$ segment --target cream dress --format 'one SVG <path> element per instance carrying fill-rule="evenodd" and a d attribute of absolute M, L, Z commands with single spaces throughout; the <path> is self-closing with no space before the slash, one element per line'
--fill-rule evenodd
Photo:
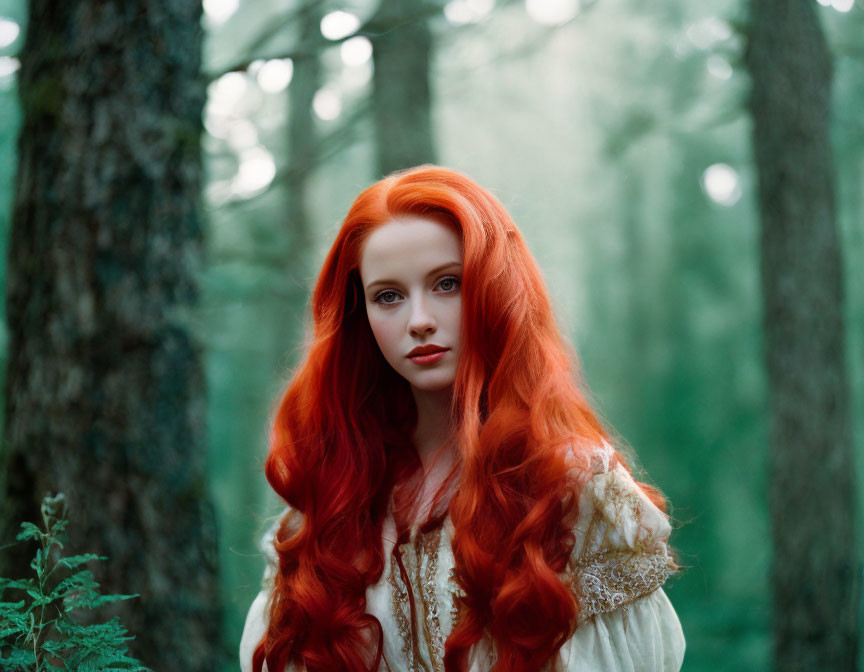
<path fill-rule="evenodd" d="M 594 452 L 591 477 L 581 493 L 574 551 L 562 579 L 578 594 L 582 610 L 576 630 L 561 648 L 555 661 L 544 669 L 556 672 L 679 672 L 685 652 L 685 638 L 677 615 L 661 586 L 675 570 L 666 545 L 671 528 L 667 518 L 644 494 L 621 465 L 611 466 L 612 447 L 605 443 Z M 444 642 L 454 623 L 454 597 L 460 589 L 453 578 L 454 559 L 449 542 L 454 529 L 448 516 L 439 528 L 422 534 L 412 528 L 410 539 L 399 548 L 401 566 L 394 551 L 395 527 L 391 517 L 385 521 L 383 537 L 386 564 L 380 582 L 367 588 L 367 612 L 377 617 L 384 631 L 383 659 L 378 672 L 443 672 Z M 261 547 L 268 560 L 260 590 L 247 615 L 239 653 L 242 672 L 251 672 L 253 651 L 265 631 L 268 617 L 267 603 L 278 561 L 273 545 L 278 519 L 263 537 Z M 492 668 L 495 653 L 488 639 L 483 639 L 471 649 L 469 672 L 484 672 Z"/>

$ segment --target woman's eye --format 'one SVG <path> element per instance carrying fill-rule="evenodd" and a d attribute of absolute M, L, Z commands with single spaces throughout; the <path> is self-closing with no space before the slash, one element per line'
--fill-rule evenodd
<path fill-rule="evenodd" d="M 390 289 L 386 291 L 382 292 L 375 296 L 374 301 L 379 303 L 386 304 L 393 303 L 397 300 L 398 294 Z"/>
<path fill-rule="evenodd" d="M 398 303 L 403 296 L 394 290 L 383 290 L 374 296 L 373 302 L 383 305 L 392 305 Z M 452 277 L 446 277 L 439 280 L 436 286 L 441 293 L 449 294 L 455 292 L 461 284 L 460 278 Z"/>
<path fill-rule="evenodd" d="M 445 292 L 449 292 L 454 291 L 459 285 L 459 281 L 457 278 L 449 277 L 441 280 L 439 283 L 440 288 Z"/>

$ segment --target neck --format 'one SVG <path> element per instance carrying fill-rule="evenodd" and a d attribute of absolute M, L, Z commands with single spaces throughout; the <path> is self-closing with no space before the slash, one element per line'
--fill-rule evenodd
<path fill-rule="evenodd" d="M 452 386 L 439 391 L 433 391 L 419 390 L 412 387 L 412 391 L 417 409 L 417 424 L 413 437 L 413 441 L 425 471 L 429 470 L 433 463 L 440 462 L 449 463 L 449 460 L 435 459 L 439 452 L 452 452 L 452 446 L 445 447 L 445 443 L 451 428 L 449 416 L 453 390 Z"/>
<path fill-rule="evenodd" d="M 443 484 L 456 458 L 456 449 L 452 442 L 447 441 L 450 430 L 450 403 L 453 397 L 453 386 L 433 392 L 411 388 L 417 408 L 417 427 L 414 431 L 413 441 L 422 466 L 422 472 L 419 476 L 419 487 L 417 504 L 413 514 L 415 522 L 423 522 L 430 515 L 435 495 Z"/>
<path fill-rule="evenodd" d="M 453 465 L 456 457 L 456 449 L 452 442 L 447 441 L 451 429 L 449 415 L 452 396 L 452 387 L 439 391 L 431 392 L 412 388 L 417 410 L 418 421 L 413 437 L 413 442 L 422 464 L 422 471 L 416 522 L 426 520 L 430 513 L 434 497 L 442 485 Z"/>

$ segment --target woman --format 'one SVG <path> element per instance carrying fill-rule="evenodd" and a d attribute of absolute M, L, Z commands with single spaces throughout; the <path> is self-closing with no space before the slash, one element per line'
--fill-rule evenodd
<path fill-rule="evenodd" d="M 352 205 L 323 266 L 312 297 L 313 335 L 307 352 L 276 409 L 266 470 L 267 480 L 289 506 L 262 542 L 270 561 L 259 596 L 250 608 L 241 644 L 243 670 L 379 671 L 679 670 L 685 645 L 680 623 L 660 585 L 679 568 L 666 545 L 670 529 L 661 492 L 635 480 L 587 402 L 575 366 L 576 356 L 558 331 L 542 277 L 518 230 L 498 200 L 463 174 L 441 167 L 425 165 L 392 174 L 365 190 Z"/>

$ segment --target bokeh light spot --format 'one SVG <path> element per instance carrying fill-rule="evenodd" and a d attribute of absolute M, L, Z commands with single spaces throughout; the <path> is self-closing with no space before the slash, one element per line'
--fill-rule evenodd
<path fill-rule="evenodd" d="M 702 174 L 702 187 L 706 194 L 716 203 L 726 206 L 733 206 L 741 198 L 741 189 L 739 175 L 735 169 L 725 163 L 719 163 L 709 166 Z"/>

